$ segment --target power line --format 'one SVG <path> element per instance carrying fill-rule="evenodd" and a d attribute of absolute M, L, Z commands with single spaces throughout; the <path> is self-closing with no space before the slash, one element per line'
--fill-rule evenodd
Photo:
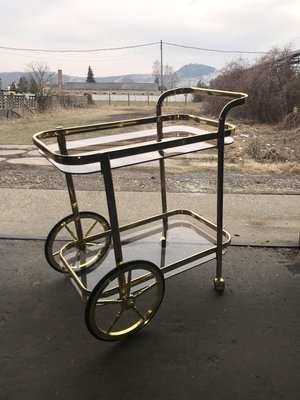
<path fill-rule="evenodd" d="M 216 49 L 206 48 L 191 46 L 177 44 L 166 42 L 162 42 L 165 44 L 171 46 L 184 48 L 197 50 L 210 52 L 223 53 L 235 53 L 242 54 L 240 53 L 247 54 L 266 54 L 266 52 L 253 51 L 237 50 L 224 50 Z"/>
<path fill-rule="evenodd" d="M 48 49 L 26 48 L 22 48 L 3 46 L 0 45 L 0 49 L 10 50 L 15 51 L 24 51 L 37 52 L 58 53 L 89 53 L 93 52 L 110 51 L 129 49 L 143 47 L 155 45 L 159 45 L 159 42 L 152 42 L 154 43 L 150 43 L 135 45 L 119 47 L 104 48 L 90 49 L 82 50 L 84 49 L 67 49 L 63 50 L 59 49 Z"/>
<path fill-rule="evenodd" d="M 159 45 L 164 44 L 170 46 L 190 49 L 202 51 L 221 53 L 254 54 L 265 54 L 266 52 L 253 51 L 239 50 L 228 50 L 216 49 L 200 47 L 184 45 L 167 42 L 161 42 L 154 42 L 143 44 L 134 45 L 117 47 L 104 48 L 88 49 L 64 49 L 66 50 L 58 49 L 49 49 L 27 48 L 23 48 L 4 46 L 0 45 L 0 49 L 15 51 L 37 52 L 56 53 L 88 53 L 97 52 L 114 51 L 127 49 L 131 49 L 150 46 Z"/>

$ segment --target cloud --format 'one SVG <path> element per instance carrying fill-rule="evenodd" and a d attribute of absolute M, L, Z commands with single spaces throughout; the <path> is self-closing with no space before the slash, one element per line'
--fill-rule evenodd
<path fill-rule="evenodd" d="M 198 0 L 115 0 L 106 1 L 92 0 L 85 2 L 81 0 L 53 0 L 43 3 L 38 0 L 10 0 L 1 8 L 0 45 L 7 46 L 54 49 L 85 49 L 115 47 L 144 43 L 163 41 L 193 46 L 229 50 L 267 51 L 274 45 L 284 46 L 299 37 L 299 26 L 300 4 L 299 0 L 242 0 L 230 0 L 226 2 L 219 0 L 205 2 Z M 140 67 L 145 73 L 154 60 L 159 57 L 159 45 L 156 49 L 142 48 L 137 51 L 127 51 L 116 53 L 104 53 L 81 55 L 22 53 L 0 52 L 3 71 L 16 68 L 32 57 L 46 58 L 53 68 L 62 65 L 80 73 L 85 67 L 86 59 L 94 60 L 103 72 L 122 73 L 138 72 Z M 234 56 L 193 51 L 165 48 L 165 55 L 179 67 L 186 63 L 201 60 L 205 63 L 218 66 Z"/>

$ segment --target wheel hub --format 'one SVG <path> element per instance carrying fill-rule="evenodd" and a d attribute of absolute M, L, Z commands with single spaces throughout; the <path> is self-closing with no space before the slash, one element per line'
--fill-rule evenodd
<path fill-rule="evenodd" d="M 129 296 L 124 296 L 122 299 L 122 305 L 123 309 L 130 309 L 135 307 L 135 298 L 131 295 Z"/>

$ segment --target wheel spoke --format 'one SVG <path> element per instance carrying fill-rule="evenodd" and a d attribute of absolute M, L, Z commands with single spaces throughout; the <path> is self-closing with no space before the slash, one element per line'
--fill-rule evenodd
<path fill-rule="evenodd" d="M 122 314 L 123 310 L 123 309 L 121 310 L 117 313 L 115 317 L 111 323 L 107 331 L 107 333 L 108 335 L 116 323 L 120 318 Z"/>
<path fill-rule="evenodd" d="M 59 250 L 54 253 L 51 254 L 54 256 L 54 257 L 58 255 L 59 255 L 61 250 Z"/>
<path fill-rule="evenodd" d="M 137 314 L 139 317 L 143 319 L 144 322 L 146 320 L 146 318 L 140 311 L 136 306 L 136 304 L 133 308 L 133 309 Z"/>
<path fill-rule="evenodd" d="M 97 223 L 99 221 L 95 220 L 88 230 L 84 233 L 84 238 L 86 238 L 90 233 Z"/>
<path fill-rule="evenodd" d="M 75 234 L 69 227 L 65 222 L 63 225 L 63 226 L 70 234 L 75 240 L 77 240 L 77 236 Z"/>
<path fill-rule="evenodd" d="M 122 302 L 122 300 L 120 299 L 113 299 L 109 300 L 103 299 L 98 299 L 96 305 L 96 307 L 100 306 L 104 306 L 112 304 L 121 304 Z"/>
<path fill-rule="evenodd" d="M 85 243 L 86 247 L 93 247 L 98 245 L 98 243 L 91 242 L 87 242 Z"/>

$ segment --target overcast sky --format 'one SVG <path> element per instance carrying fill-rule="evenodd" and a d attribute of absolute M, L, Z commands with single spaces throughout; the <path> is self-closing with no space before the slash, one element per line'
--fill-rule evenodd
<path fill-rule="evenodd" d="M 25 71 L 28 64 L 36 61 L 46 63 L 53 72 L 61 68 L 64 74 L 80 76 L 86 76 L 90 64 L 95 76 L 117 75 L 136 73 L 151 73 L 154 61 L 160 58 L 160 39 L 164 42 L 210 49 L 261 52 L 268 51 L 275 46 L 283 47 L 290 44 L 293 50 L 300 49 L 300 0 L 133 0 L 50 0 L 46 2 L 39 0 L 1 0 L 0 46 L 8 47 L 57 50 L 83 50 L 122 47 L 151 43 L 158 43 L 153 45 L 131 49 L 85 53 L 53 53 L 0 49 L 0 72 Z M 173 66 L 175 70 L 188 63 L 201 63 L 220 68 L 240 55 L 187 49 L 163 44 L 163 61 Z M 240 54 L 243 58 L 254 59 L 260 55 Z"/>

